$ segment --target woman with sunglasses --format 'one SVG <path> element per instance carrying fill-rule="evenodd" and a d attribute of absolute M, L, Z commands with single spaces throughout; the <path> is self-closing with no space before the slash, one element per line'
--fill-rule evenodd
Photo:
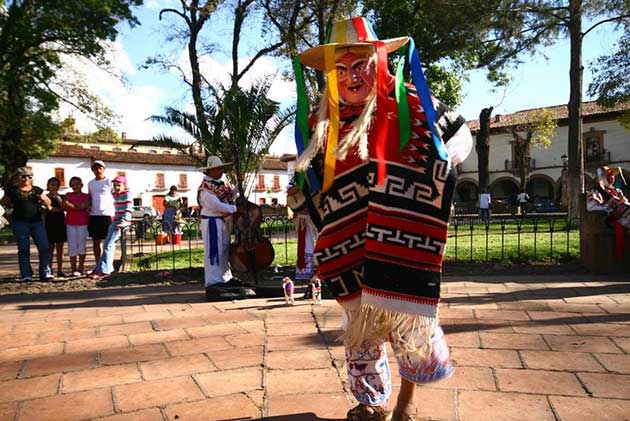
<path fill-rule="evenodd" d="M 40 187 L 33 186 L 33 174 L 31 169 L 27 167 L 21 167 L 16 170 L 14 178 L 16 184 L 6 190 L 6 194 L 0 201 L 1 205 L 14 208 L 11 217 L 11 224 L 18 247 L 19 268 L 22 281 L 29 282 L 33 280 L 33 273 L 30 262 L 30 242 L 29 237 L 33 237 L 38 250 L 39 258 L 39 280 L 44 281 L 54 280 L 50 267 L 50 251 L 46 231 L 42 219 L 42 207 L 51 207 L 51 202 Z"/>

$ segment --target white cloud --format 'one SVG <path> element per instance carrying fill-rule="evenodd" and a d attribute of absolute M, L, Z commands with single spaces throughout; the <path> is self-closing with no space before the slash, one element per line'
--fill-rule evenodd
<path fill-rule="evenodd" d="M 285 106 L 289 105 L 295 102 L 296 95 L 294 83 L 283 79 L 281 75 L 282 70 L 278 63 L 278 59 L 265 57 L 262 57 L 250 68 L 241 81 L 240 86 L 245 88 L 249 87 L 257 80 L 271 78 L 273 81 L 269 93 L 269 98 L 281 103 Z M 202 74 L 213 84 L 220 84 L 224 86 L 228 86 L 230 82 L 230 76 L 232 72 L 232 64 L 230 60 L 220 61 L 210 56 L 204 56 L 200 58 L 200 69 Z M 191 75 L 187 49 L 183 49 L 178 60 L 178 65 L 183 69 L 187 69 L 187 76 Z M 239 70 L 242 70 L 250 61 L 252 57 L 239 57 Z"/>
<path fill-rule="evenodd" d="M 146 117 L 163 112 L 160 105 L 167 95 L 157 86 L 145 84 L 128 84 L 125 79 L 135 75 L 136 71 L 130 58 L 119 41 L 108 45 L 107 57 L 112 65 L 110 71 L 104 70 L 86 60 L 74 57 L 66 58 L 65 76 L 66 80 L 81 80 L 91 92 L 99 96 L 104 104 L 117 114 L 119 118 L 113 129 L 119 132 L 126 132 L 128 138 L 141 139 L 147 139 L 157 134 L 167 131 L 151 122 L 146 121 Z M 77 122 L 77 128 L 84 133 L 96 130 L 96 124 L 86 116 L 81 114 L 68 104 L 63 104 L 59 112 L 62 117 L 72 115 Z"/>
<path fill-rule="evenodd" d="M 145 0 L 144 2 L 144 6 L 149 9 L 152 10 L 159 10 L 164 8 L 171 7 L 173 6 L 173 2 L 168 0 Z"/>

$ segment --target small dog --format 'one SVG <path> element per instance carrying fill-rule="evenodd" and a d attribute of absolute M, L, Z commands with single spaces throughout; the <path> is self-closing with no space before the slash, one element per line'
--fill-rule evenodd
<path fill-rule="evenodd" d="M 322 302 L 321 291 L 321 279 L 316 275 L 315 275 L 310 279 L 312 295 L 311 293 L 312 303 L 315 304 L 321 304 Z"/>
<path fill-rule="evenodd" d="M 286 277 L 282 279 L 282 283 L 285 299 L 287 304 L 294 305 L 294 284 L 290 277 Z"/>

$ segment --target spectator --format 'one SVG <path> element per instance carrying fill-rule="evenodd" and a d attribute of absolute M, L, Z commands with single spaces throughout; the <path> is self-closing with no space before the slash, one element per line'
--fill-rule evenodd
<path fill-rule="evenodd" d="M 14 176 L 18 183 L 8 188 L 5 195 L 0 201 L 0 205 L 4 206 L 13 207 L 11 222 L 12 229 L 17 243 L 20 274 L 22 281 L 29 282 L 34 278 L 30 262 L 30 239 L 32 235 L 38 250 L 39 260 L 39 279 L 45 281 L 49 281 L 54 279 L 49 266 L 50 262 L 50 251 L 45 229 L 42 219 L 42 209 L 51 205 L 50 199 L 44 194 L 42 189 L 33 185 L 33 173 L 29 167 L 20 167 L 16 171 Z"/>
<path fill-rule="evenodd" d="M 525 190 L 522 190 L 517 196 L 517 200 L 521 215 L 526 215 L 528 203 L 530 199 L 530 197 Z"/>
<path fill-rule="evenodd" d="M 44 219 L 47 236 L 50 248 L 50 260 L 51 270 L 54 260 L 55 251 L 56 251 L 57 271 L 57 276 L 62 277 L 68 276 L 63 271 L 64 244 L 67 240 L 64 210 L 62 207 L 63 196 L 59 195 L 60 181 L 57 177 L 53 177 L 48 180 L 47 184 L 48 196 L 51 202 Z"/>
<path fill-rule="evenodd" d="M 130 225 L 133 206 L 131 196 L 127 188 L 127 181 L 125 176 L 118 175 L 113 181 L 113 193 L 115 212 L 115 217 L 108 228 L 106 239 L 105 239 L 103 252 L 95 267 L 94 271 L 91 274 L 91 278 L 96 279 L 105 278 L 114 270 L 113 263 L 116 242 L 121 235 L 123 229 Z"/>
<path fill-rule="evenodd" d="M 177 215 L 180 210 L 182 205 L 182 201 L 181 197 L 177 195 L 178 187 L 174 185 L 170 187 L 169 192 L 164 198 L 163 204 L 165 208 L 163 218 L 163 230 L 169 234 L 171 243 L 172 243 L 172 234 L 180 232 L 178 224 L 176 220 Z"/>
<path fill-rule="evenodd" d="M 109 228 L 114 214 L 114 208 L 112 194 L 112 184 L 111 180 L 105 177 L 105 165 L 103 161 L 95 160 L 92 164 L 91 168 L 96 178 L 88 182 L 88 192 L 90 196 L 91 203 L 88 227 L 89 236 L 93 239 L 93 249 L 95 260 L 98 261 L 102 252 L 102 241 L 107 237 Z"/>
<path fill-rule="evenodd" d="M 86 254 L 86 247 L 88 232 L 90 197 L 88 194 L 81 191 L 83 186 L 82 181 L 79 177 L 72 177 L 70 180 L 70 186 L 73 191 L 66 194 L 62 206 L 67 211 L 66 224 L 68 247 L 71 265 L 72 275 L 79 276 L 84 274 L 84 265 Z M 77 268 L 77 255 L 79 259 Z"/>
<path fill-rule="evenodd" d="M 491 219 L 491 196 L 486 189 L 483 189 L 479 197 L 479 204 L 480 218 L 482 222 L 489 223 Z"/>

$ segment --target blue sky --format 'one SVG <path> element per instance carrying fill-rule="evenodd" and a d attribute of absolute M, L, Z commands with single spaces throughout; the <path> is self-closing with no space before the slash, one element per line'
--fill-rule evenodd
<path fill-rule="evenodd" d="M 87 82 L 120 117 L 115 128 L 120 132 L 125 131 L 129 138 L 144 139 L 165 132 L 178 135 L 176 131 L 145 121 L 146 117 L 155 114 L 160 114 L 165 106 L 191 110 L 190 92 L 175 72 L 166 73 L 155 68 L 140 69 L 146 58 L 160 54 L 169 56 L 187 66 L 185 46 L 180 47 L 165 41 L 166 34 L 174 21 L 173 17 L 165 16 L 161 23 L 158 19 L 159 10 L 164 7 L 175 7 L 179 2 L 164 0 L 148 0 L 135 12 L 142 25 L 132 28 L 122 24 L 120 35 L 112 47 L 110 58 L 116 70 L 124 81 L 104 74 L 89 66 L 82 67 Z M 511 71 L 513 82 L 505 89 L 494 91 L 481 71 L 472 73 L 469 81 L 464 84 L 464 100 L 457 110 L 468 119 L 477 119 L 480 109 L 493 105 L 497 114 L 506 114 L 525 109 L 563 104 L 567 103 L 569 98 L 569 40 L 562 40 L 533 57 L 525 57 L 523 64 Z M 217 51 L 202 61 L 202 73 L 226 83 L 231 66 L 228 59 L 231 39 L 229 15 L 218 15 L 205 29 L 211 28 Z M 602 25 L 587 36 L 584 43 L 584 84 L 585 92 L 591 79 L 589 63 L 597 57 L 610 51 L 617 37 L 611 25 Z M 277 75 L 279 62 L 265 58 L 252 71 L 249 80 L 259 77 L 275 77 L 270 97 L 287 105 L 295 102 L 295 90 L 292 82 L 284 81 Z M 292 129 L 287 131 L 272 147 L 271 152 L 277 154 L 295 151 L 291 136 Z M 245 57 L 253 51 L 250 43 L 259 42 L 256 37 L 244 39 L 240 55 Z M 80 130 L 89 131 L 93 127 L 89 121 L 75 115 Z"/>

